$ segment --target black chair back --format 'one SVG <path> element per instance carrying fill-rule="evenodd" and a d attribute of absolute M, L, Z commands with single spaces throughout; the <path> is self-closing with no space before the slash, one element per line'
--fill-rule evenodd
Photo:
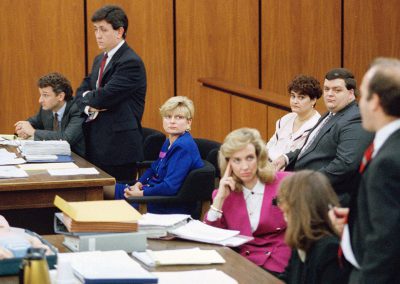
<path fill-rule="evenodd" d="M 209 162 L 214 166 L 215 170 L 215 177 L 220 178 L 220 173 L 218 163 L 218 152 L 220 148 L 221 144 L 221 143 L 215 141 L 202 138 L 194 138 L 194 140 L 198 147 L 201 157 L 203 160 L 207 160 Z"/>
<path fill-rule="evenodd" d="M 142 128 L 144 141 L 143 140 L 144 152 L 144 160 L 147 161 L 153 161 L 158 159 L 159 153 L 162 146 L 166 139 L 166 136 L 161 132 L 155 129 L 149 128 Z"/>

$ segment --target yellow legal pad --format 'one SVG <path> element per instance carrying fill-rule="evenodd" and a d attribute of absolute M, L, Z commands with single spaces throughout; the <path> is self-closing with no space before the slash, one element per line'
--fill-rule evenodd
<path fill-rule="evenodd" d="M 141 214 L 124 200 L 112 200 L 90 201 L 68 202 L 56 195 L 54 202 L 54 205 L 60 209 L 64 214 L 64 223 L 70 232 L 102 232 L 100 231 L 110 232 L 137 231 L 137 221 L 141 218 Z"/>

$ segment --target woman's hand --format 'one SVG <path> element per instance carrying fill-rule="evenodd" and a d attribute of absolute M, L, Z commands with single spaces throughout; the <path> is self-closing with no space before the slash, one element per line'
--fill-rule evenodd
<path fill-rule="evenodd" d="M 133 185 L 134 186 L 129 187 L 124 190 L 124 194 L 125 198 L 132 196 L 139 197 L 143 196 L 143 185 L 139 182 L 138 182 Z"/>
<path fill-rule="evenodd" d="M 232 191 L 235 189 L 236 183 L 231 175 L 232 175 L 232 170 L 229 161 L 228 162 L 227 167 L 223 176 L 220 181 L 219 186 L 218 192 L 214 199 L 213 206 L 218 209 L 220 210 L 222 207 L 223 203 L 230 193 Z"/>

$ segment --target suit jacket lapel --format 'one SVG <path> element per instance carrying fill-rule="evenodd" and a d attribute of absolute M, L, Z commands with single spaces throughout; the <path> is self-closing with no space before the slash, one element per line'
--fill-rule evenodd
<path fill-rule="evenodd" d="M 234 192 L 232 196 L 234 198 L 234 202 L 231 202 L 233 203 L 235 208 L 232 208 L 235 215 L 237 215 L 237 220 L 243 220 L 238 222 L 238 223 L 242 224 L 240 229 L 241 233 L 242 234 L 250 236 L 252 235 L 251 227 L 248 213 L 246 203 L 243 192 Z"/>
<path fill-rule="evenodd" d="M 104 79 L 105 81 L 108 79 L 106 79 L 109 72 L 114 69 L 113 67 L 116 61 L 118 61 L 122 55 L 128 48 L 128 46 L 126 42 L 117 50 L 117 51 L 112 57 L 110 61 L 104 70 L 102 82 Z M 99 66 L 97 70 L 99 70 L 100 66 L 100 63 Z"/>

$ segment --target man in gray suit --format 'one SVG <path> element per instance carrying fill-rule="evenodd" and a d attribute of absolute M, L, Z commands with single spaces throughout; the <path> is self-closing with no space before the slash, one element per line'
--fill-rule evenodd
<path fill-rule="evenodd" d="M 41 106 L 38 113 L 24 121 L 18 121 L 15 125 L 15 133 L 21 138 L 26 139 L 33 137 L 34 140 L 66 140 L 71 146 L 72 151 L 82 156 L 85 154 L 85 147 L 82 126 L 84 120 L 72 96 L 73 92 L 70 82 L 62 75 L 58 73 L 50 73 L 38 79 L 39 94 L 40 92 L 39 102 Z"/>
<path fill-rule="evenodd" d="M 322 116 L 316 126 L 311 130 L 306 142 L 302 148 L 277 158 L 274 162 L 275 166 L 279 169 L 293 170 L 295 171 L 305 169 L 317 170 L 325 174 L 329 179 L 340 199 L 342 204 L 347 204 L 349 200 L 351 191 L 356 188 L 359 180 L 358 167 L 362 158 L 363 153 L 372 139 L 372 135 L 361 128 L 361 118 L 358 106 L 355 100 L 357 92 L 356 82 L 352 73 L 348 70 L 344 68 L 337 68 L 329 71 L 325 76 L 323 92 L 323 96 L 328 112 Z"/>

